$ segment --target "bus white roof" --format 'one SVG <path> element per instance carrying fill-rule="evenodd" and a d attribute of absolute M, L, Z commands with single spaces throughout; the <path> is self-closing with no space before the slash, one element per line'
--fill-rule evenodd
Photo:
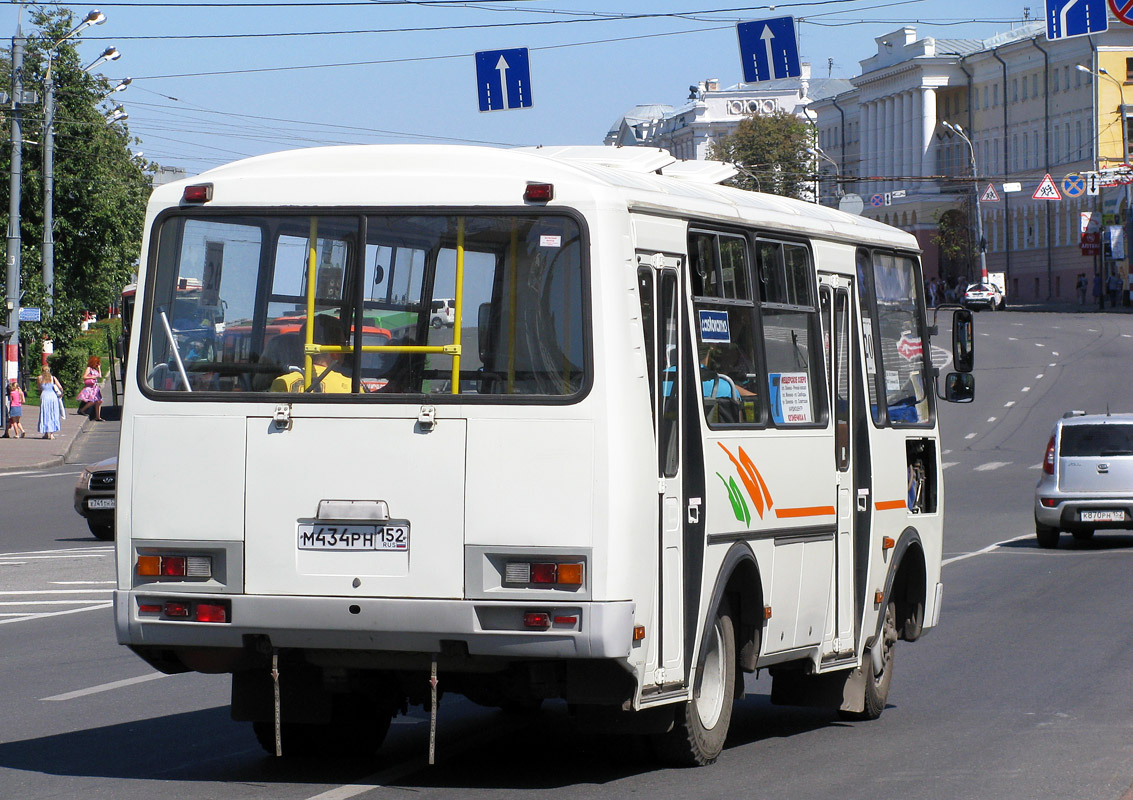
<path fill-rule="evenodd" d="M 548 206 L 622 205 L 631 208 L 697 218 L 724 220 L 821 237 L 920 250 L 914 236 L 891 226 L 814 203 L 722 186 L 715 182 L 734 175 L 734 167 L 716 162 L 681 162 L 663 150 L 642 147 L 572 146 L 509 149 L 450 145 L 357 145 L 292 150 L 236 161 L 185 180 L 157 187 L 151 200 L 151 214 L 179 203 L 185 185 L 213 183 L 211 207 L 414 206 L 521 206 L 524 187 L 531 182 L 555 184 L 555 198 Z"/>

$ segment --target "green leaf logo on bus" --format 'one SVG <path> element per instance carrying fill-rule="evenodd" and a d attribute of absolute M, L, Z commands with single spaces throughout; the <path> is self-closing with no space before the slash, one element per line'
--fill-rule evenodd
<path fill-rule="evenodd" d="M 735 466 L 742 482 L 755 507 L 759 518 L 763 518 L 765 510 L 770 510 L 774 504 L 765 482 L 752 461 L 742 447 L 738 448 L 738 458 L 729 451 L 722 443 L 718 443 Z M 733 476 L 726 480 L 721 474 L 717 473 L 727 488 L 730 502 L 737 520 L 749 526 L 751 517 L 747 504 Z"/>

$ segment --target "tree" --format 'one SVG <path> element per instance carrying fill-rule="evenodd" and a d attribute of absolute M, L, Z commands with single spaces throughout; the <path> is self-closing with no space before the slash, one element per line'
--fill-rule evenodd
<path fill-rule="evenodd" d="M 746 116 L 732 133 L 716 141 L 709 149 L 709 158 L 736 164 L 741 170 L 741 174 L 732 179 L 731 184 L 743 189 L 766 192 L 800 199 L 808 194 L 813 175 L 813 170 L 807 149 L 813 143 L 813 130 L 809 123 L 789 112 L 779 111 L 770 114 Z"/>
<path fill-rule="evenodd" d="M 116 300 L 137 264 L 146 202 L 151 188 L 146 164 L 133 156 L 128 128 L 122 123 L 107 123 L 105 101 L 112 88 L 104 76 L 84 73 L 73 37 L 55 46 L 52 60 L 56 99 L 54 177 L 54 317 L 21 325 L 21 336 L 37 354 L 40 339 L 53 338 L 57 350 L 65 349 L 78 332 L 83 311 L 101 313 Z M 69 9 L 37 8 L 33 12 L 25 56 L 23 84 L 40 96 L 40 106 L 24 106 L 21 217 L 21 286 L 24 306 L 47 307 L 47 298 L 41 275 L 42 259 L 44 184 L 42 151 L 44 119 L 42 104 L 48 49 L 75 27 L 76 21 Z M 11 60 L 9 52 L 0 63 L 3 83 L 10 86 Z M 2 148 L 0 167 L 6 175 L 10 168 L 10 148 Z M 7 227 L 7 191 L 3 191 L 2 213 Z"/>

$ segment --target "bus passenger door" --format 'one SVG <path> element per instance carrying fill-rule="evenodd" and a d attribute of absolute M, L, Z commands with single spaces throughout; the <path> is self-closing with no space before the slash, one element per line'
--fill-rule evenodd
<path fill-rule="evenodd" d="M 828 617 L 823 649 L 824 655 L 853 654 L 855 643 L 853 618 L 855 612 L 853 544 L 854 510 L 854 478 L 852 468 L 852 417 L 851 413 L 853 368 L 850 326 L 852 278 L 844 276 L 820 274 L 820 304 L 828 368 L 829 394 L 832 403 L 831 416 L 834 427 L 834 452 L 837 499 L 837 525 L 832 613 Z"/>
<path fill-rule="evenodd" d="M 656 471 L 658 480 L 657 601 L 657 652 L 654 682 L 659 685 L 678 684 L 684 680 L 682 618 L 683 576 L 681 549 L 683 528 L 681 458 L 682 454 L 681 345 L 682 305 L 680 287 L 680 257 L 657 254 L 638 254 L 638 279 L 643 313 L 642 317 L 651 373 L 656 450 Z"/>

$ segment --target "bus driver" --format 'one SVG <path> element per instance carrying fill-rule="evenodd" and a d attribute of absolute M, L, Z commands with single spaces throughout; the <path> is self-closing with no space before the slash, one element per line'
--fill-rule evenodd
<path fill-rule="evenodd" d="M 352 389 L 351 378 L 341 372 L 342 353 L 320 352 L 312 355 L 312 382 L 308 389 L 303 389 L 304 373 L 293 368 L 286 373 L 276 378 L 271 385 L 271 392 L 297 392 L 350 393 Z M 315 315 L 314 340 L 317 344 L 342 346 L 346 345 L 346 336 L 344 327 L 338 318 L 324 314 Z"/>

